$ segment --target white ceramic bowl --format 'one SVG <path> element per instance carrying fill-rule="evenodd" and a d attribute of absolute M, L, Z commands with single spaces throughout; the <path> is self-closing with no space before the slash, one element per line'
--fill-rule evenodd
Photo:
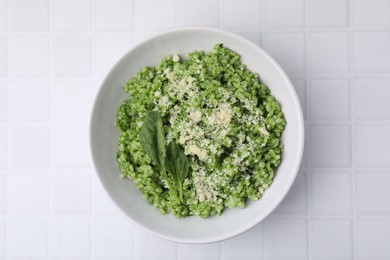
<path fill-rule="evenodd" d="M 112 200 L 127 218 L 141 228 L 155 235 L 172 241 L 188 243 L 206 243 L 215 242 L 230 238 L 246 231 L 254 226 L 265 218 L 276 208 L 286 195 L 294 181 L 300 165 L 304 144 L 304 130 L 303 119 L 300 104 L 293 86 L 283 70 L 264 50 L 252 43 L 234 34 L 219 30 L 206 28 L 186 28 L 171 31 L 161 34 L 138 45 L 125 54 L 115 65 L 104 80 L 96 97 L 90 121 L 90 146 L 95 167 L 99 178 L 105 190 Z M 118 131 L 114 125 L 117 108 L 126 97 L 126 93 L 122 89 L 122 85 L 131 78 L 143 67 L 156 65 L 167 54 L 183 54 L 196 50 L 211 50 L 216 43 L 223 43 L 225 47 L 229 48 L 241 55 L 243 61 L 251 71 L 258 73 L 261 79 L 270 89 L 281 105 L 287 121 L 286 127 L 283 133 L 282 140 L 285 146 L 281 165 L 278 167 L 273 184 L 266 191 L 262 199 L 258 201 L 249 201 L 245 209 L 226 209 L 222 216 L 215 216 L 205 219 L 195 216 L 182 219 L 178 219 L 171 215 L 161 215 L 158 210 L 146 202 L 131 180 L 119 179 L 120 173 L 116 161 Z"/>

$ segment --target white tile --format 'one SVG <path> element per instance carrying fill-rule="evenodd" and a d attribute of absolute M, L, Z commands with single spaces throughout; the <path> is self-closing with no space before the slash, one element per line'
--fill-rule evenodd
<path fill-rule="evenodd" d="M 357 258 L 355 259 L 362 260 L 370 259 L 381 260 L 387 260 L 390 254 L 390 249 L 389 245 L 390 237 L 390 220 L 361 220 L 357 222 L 357 239 L 356 243 L 357 251 Z"/>
<path fill-rule="evenodd" d="M 352 259 L 352 223 L 348 220 L 344 220 L 314 219 L 312 222 L 311 233 L 312 231 L 312 246 L 311 251 L 313 260 L 343 259 Z"/>
<path fill-rule="evenodd" d="M 119 214 L 119 211 L 111 200 L 103 189 L 101 185 L 99 180 L 95 177 L 97 175 L 95 174 L 94 173 L 93 184 L 93 191 L 94 189 L 93 196 L 94 200 L 94 205 L 93 207 L 96 214 L 103 215 L 115 215 Z"/>
<path fill-rule="evenodd" d="M 14 169 L 40 169 L 49 167 L 49 128 L 45 126 L 15 126 L 9 129 L 9 147 L 10 167 Z"/>
<path fill-rule="evenodd" d="M 41 171 L 37 172 L 33 172 L 29 171 L 17 172 L 12 172 L 8 177 L 9 181 L 8 182 L 8 209 L 10 214 L 47 214 L 49 211 L 49 174 Z"/>
<path fill-rule="evenodd" d="M 78 171 L 74 173 L 68 172 L 57 172 L 53 174 L 51 188 L 51 208 L 54 214 L 89 214 L 91 210 L 91 179 L 90 175 L 83 172 Z"/>
<path fill-rule="evenodd" d="M 76 76 L 89 76 L 91 73 L 91 41 L 90 37 L 86 36 L 59 36 L 54 39 L 54 74 L 59 77 Z"/>
<path fill-rule="evenodd" d="M 223 26 L 227 28 L 234 29 L 241 29 L 250 30 L 252 29 L 257 30 L 261 29 L 262 17 L 262 10 L 261 1 L 253 0 L 244 0 L 240 1 L 230 0 L 226 0 L 221 2 L 222 3 L 223 17 Z"/>
<path fill-rule="evenodd" d="M 48 37 L 44 36 L 14 36 L 13 41 L 12 59 L 13 69 L 13 73 L 15 76 L 30 77 L 43 77 L 48 75 L 49 69 L 49 44 Z"/>
<path fill-rule="evenodd" d="M 0 81 L 0 122 L 4 122 L 7 121 L 8 117 L 8 90 L 7 83 L 4 81 Z"/>
<path fill-rule="evenodd" d="M 350 173 L 340 172 L 313 172 L 311 175 L 311 202 L 312 212 L 315 214 L 330 214 L 334 215 L 339 214 L 347 214 L 351 212 L 352 206 L 352 181 Z"/>
<path fill-rule="evenodd" d="M 91 0 L 69 0 L 65 1 L 61 0 L 53 0 L 53 27 L 55 31 L 73 32 L 76 31 L 87 31 L 91 29 Z"/>
<path fill-rule="evenodd" d="M 0 169 L 4 169 L 6 168 L 7 158 L 7 132 L 6 127 L 4 127 L 0 126 Z"/>
<path fill-rule="evenodd" d="M 49 0 L 33 0 L 35 1 L 27 0 L 13 0 L 14 27 L 14 31 L 48 31 L 49 27 Z"/>
<path fill-rule="evenodd" d="M 99 31 L 131 31 L 134 26 L 134 1 L 130 0 L 98 0 L 98 15 L 97 26 Z"/>
<path fill-rule="evenodd" d="M 49 85 L 48 80 L 15 80 L 10 83 L 10 120 L 14 122 L 19 122 L 23 123 L 30 122 L 45 122 L 49 121 L 49 109 L 50 105 L 49 94 Z"/>
<path fill-rule="evenodd" d="M 292 74 L 303 74 L 305 71 L 305 36 L 301 33 L 268 33 L 266 36 L 266 48 L 272 57 L 285 69 L 287 73 Z M 287 41 L 290 44 L 286 44 Z"/>
<path fill-rule="evenodd" d="M 390 162 L 388 154 L 388 149 L 390 146 L 390 140 L 389 136 L 390 130 L 390 125 L 358 125 L 356 129 L 356 141 L 357 139 L 356 147 L 357 165 L 361 167 L 390 167 Z"/>
<path fill-rule="evenodd" d="M 307 194 L 307 190 L 306 173 L 299 172 L 295 181 L 291 189 L 282 202 L 278 207 L 273 213 L 274 214 L 292 215 L 295 214 L 307 214 L 307 200 L 306 202 Z"/>
<path fill-rule="evenodd" d="M 57 169 L 67 168 L 65 169 L 73 168 L 79 169 L 82 168 L 88 168 L 91 164 L 89 149 L 88 136 L 88 126 L 80 126 L 75 125 L 71 126 L 57 126 L 53 128 L 53 149 L 52 153 L 53 157 L 53 166 Z"/>
<path fill-rule="evenodd" d="M 311 134 L 309 130 L 311 126 L 311 124 L 307 122 L 304 123 L 305 129 L 305 134 L 304 139 L 305 137 L 304 144 L 305 142 L 304 148 L 301 165 L 299 166 L 302 168 L 307 168 L 309 165 L 309 147 L 311 147 L 311 137 L 310 139 Z"/>
<path fill-rule="evenodd" d="M 349 79 L 319 79 L 317 80 L 312 80 L 310 84 L 311 96 L 310 103 L 311 119 L 318 120 L 348 120 L 350 117 L 350 102 Z"/>
<path fill-rule="evenodd" d="M 7 246 L 6 237 L 7 236 L 6 229 L 6 218 L 0 216 L 0 259 L 5 260 L 6 258 L 6 244 Z"/>
<path fill-rule="evenodd" d="M 386 0 L 369 0 L 371 1 L 363 0 L 354 0 L 355 11 L 355 15 L 354 20 L 356 26 L 377 26 L 382 27 L 390 25 L 390 1 Z"/>
<path fill-rule="evenodd" d="M 305 18 L 304 11 L 305 7 L 304 0 L 268 0 L 266 6 L 267 4 L 267 28 L 300 28 L 304 27 L 305 21 L 304 16 Z"/>
<path fill-rule="evenodd" d="M 267 242 L 266 242 L 268 258 L 266 259 L 292 259 L 296 260 L 307 259 L 307 224 L 305 220 L 295 219 L 287 220 L 271 219 L 267 221 Z"/>
<path fill-rule="evenodd" d="M 390 78 L 381 78 L 373 79 L 365 78 L 355 79 L 355 114 L 357 119 L 369 120 L 372 119 L 381 120 L 386 119 L 390 119 Z"/>
<path fill-rule="evenodd" d="M 183 244 L 178 246 L 178 255 L 179 259 L 184 260 L 211 260 L 218 259 L 219 257 L 219 244 L 217 243 L 213 243 L 211 244 L 199 245 L 195 245 Z"/>
<path fill-rule="evenodd" d="M 166 29 L 175 27 L 175 23 L 176 7 L 174 0 L 167 0 L 163 1 L 155 0 L 143 0 L 138 2 L 139 7 L 137 11 L 139 15 L 138 14 L 139 25 L 142 30 L 159 29 Z"/>
<path fill-rule="evenodd" d="M 349 24 L 349 0 L 309 0 L 309 19 L 311 27 L 347 27 Z"/>
<path fill-rule="evenodd" d="M 295 78 L 290 78 L 293 85 L 298 96 L 302 110 L 302 112 L 305 120 L 306 118 L 307 120 L 307 106 L 306 102 L 307 98 L 306 83 L 305 79 Z"/>
<path fill-rule="evenodd" d="M 357 208 L 360 213 L 370 213 L 379 215 L 383 213 L 390 213 L 390 205 L 389 201 L 390 195 L 390 190 L 388 189 L 388 185 L 390 182 L 390 172 L 364 172 L 357 175 Z"/>
<path fill-rule="evenodd" d="M 90 93 L 92 100 L 94 100 L 97 95 L 98 92 L 101 86 L 104 79 L 104 77 L 95 77 L 91 80 Z"/>
<path fill-rule="evenodd" d="M 371 31 L 369 32 L 355 32 L 355 68 L 357 72 L 372 73 L 386 73 L 390 72 L 390 32 L 387 31 L 383 32 L 375 32 Z"/>
<path fill-rule="evenodd" d="M 133 42 L 133 37 L 129 35 L 114 35 L 112 36 L 100 35 L 95 37 L 95 56 L 96 54 L 95 61 L 95 69 L 94 73 L 99 76 L 103 77 L 107 75 L 108 72 L 119 59 L 128 51 L 129 51 L 132 46 Z"/>
<path fill-rule="evenodd" d="M 29 216 L 27 217 L 14 217 L 9 219 L 8 226 L 8 253 L 9 259 L 47 259 L 48 255 L 48 222 L 46 217 L 35 217 Z"/>
<path fill-rule="evenodd" d="M 177 253 L 177 247 L 175 243 L 165 240 L 159 238 L 144 231 L 138 228 L 134 229 L 136 239 L 135 242 L 135 260 L 142 260 L 146 259 L 150 260 L 169 259 L 175 259 Z"/>
<path fill-rule="evenodd" d="M 91 234 L 90 236 L 91 228 L 90 219 L 85 217 L 70 217 L 56 217 L 52 218 L 51 227 L 51 259 L 70 259 L 74 260 L 79 259 L 79 260 L 90 259 L 91 253 Z"/>
<path fill-rule="evenodd" d="M 7 31 L 8 19 L 8 11 L 7 6 L 8 8 L 7 0 L 0 0 L 0 31 Z"/>
<path fill-rule="evenodd" d="M 87 80 L 56 80 L 53 87 L 54 91 L 53 114 L 54 120 L 59 123 L 76 122 L 85 123 L 89 121 L 90 111 L 92 105 L 92 101 L 90 93 L 90 82 Z M 71 99 L 71 103 L 69 102 Z"/>
<path fill-rule="evenodd" d="M 260 260 L 264 259 L 264 250 L 263 246 L 264 240 L 264 224 L 260 223 L 248 231 L 238 236 L 222 242 L 221 245 L 221 252 L 222 256 L 221 259 L 228 260 L 244 259 L 247 260 Z"/>
<path fill-rule="evenodd" d="M 198 26 L 219 27 L 219 4 L 218 0 L 187 0 L 185 1 L 179 1 L 178 3 L 180 7 L 178 15 L 178 21 L 180 26 Z"/>
<path fill-rule="evenodd" d="M 5 215 L 7 210 L 7 175 L 3 174 L 0 174 L 0 215 Z M 1 249 L 0 251 L 1 253 Z"/>
<path fill-rule="evenodd" d="M 162 31 L 156 30 L 152 31 L 146 31 L 138 32 L 135 36 L 134 43 L 139 43 L 151 38 L 159 34 Z"/>
<path fill-rule="evenodd" d="M 311 138 L 310 142 L 311 148 L 311 160 L 312 166 L 317 167 L 323 167 L 327 168 L 336 167 L 349 167 L 351 164 L 351 131 L 349 126 L 343 125 L 313 125 L 311 128 Z"/>
<path fill-rule="evenodd" d="M 310 68 L 313 73 L 347 73 L 349 70 L 349 38 L 348 33 L 340 32 L 326 32 L 322 33 L 312 33 L 310 36 Z"/>
<path fill-rule="evenodd" d="M 118 217 L 114 216 L 115 217 L 95 217 L 93 229 L 94 229 L 94 235 L 92 247 L 93 251 L 93 259 L 100 259 L 104 260 L 109 259 L 133 259 L 134 250 L 133 245 L 133 227 L 129 222 L 119 215 Z M 153 246 L 152 242 L 150 242 L 150 246 Z"/>
<path fill-rule="evenodd" d="M 0 36 L 0 58 L 1 56 L 0 63 L 0 77 L 6 77 L 8 72 L 8 37 L 2 36 Z"/>

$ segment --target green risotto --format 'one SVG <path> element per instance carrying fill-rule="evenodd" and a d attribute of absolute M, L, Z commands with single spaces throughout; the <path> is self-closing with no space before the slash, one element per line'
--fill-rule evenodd
<path fill-rule="evenodd" d="M 237 207 L 244 208 L 247 200 L 258 200 L 272 183 L 276 167 L 280 164 L 283 147 L 280 140 L 286 121 L 279 104 L 266 86 L 261 83 L 258 75 L 252 72 L 242 63 L 238 54 L 226 48 L 221 44 L 217 44 L 209 53 L 198 51 L 189 53 L 188 57 L 168 56 L 161 60 L 156 66 L 144 68 L 124 84 L 124 91 L 130 96 L 119 106 L 115 123 L 119 131 L 117 161 L 123 177 L 131 179 L 147 201 L 160 210 L 162 214 L 170 213 L 178 217 L 185 217 L 195 215 L 205 218 L 215 214 L 221 215 L 226 207 Z"/>

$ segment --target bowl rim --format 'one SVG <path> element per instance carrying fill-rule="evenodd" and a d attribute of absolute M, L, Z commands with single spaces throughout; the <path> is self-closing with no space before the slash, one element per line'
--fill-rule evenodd
<path fill-rule="evenodd" d="M 264 220 L 277 208 L 287 195 L 296 179 L 302 160 L 305 142 L 305 132 L 302 108 L 296 91 L 291 81 L 281 66 L 261 47 L 237 34 L 221 29 L 206 27 L 182 27 L 164 31 L 142 41 L 132 46 L 114 63 L 101 82 L 97 91 L 94 97 L 89 119 L 89 148 L 93 164 L 93 168 L 106 195 L 109 197 L 117 211 L 124 217 L 137 227 L 155 236 L 172 242 L 188 244 L 208 244 L 223 241 L 237 236 L 249 230 Z M 101 174 L 98 169 L 94 155 L 92 136 L 93 128 L 92 123 L 92 119 L 95 113 L 98 98 L 103 90 L 103 87 L 107 82 L 110 76 L 116 68 L 130 53 L 135 51 L 147 42 L 152 42 L 161 37 L 169 35 L 188 31 L 209 32 L 223 34 L 230 37 L 235 38 L 241 41 L 262 53 L 277 70 L 280 75 L 287 84 L 293 97 L 293 103 L 298 107 L 298 122 L 297 126 L 299 136 L 296 137 L 301 140 L 297 148 L 297 158 L 294 169 L 291 170 L 293 173 L 292 177 L 285 189 L 281 191 L 282 193 L 278 201 L 274 203 L 268 212 L 248 225 L 243 225 L 242 228 L 229 232 L 229 235 L 215 236 L 211 239 L 192 239 L 190 238 L 184 239 L 161 233 L 140 224 L 127 214 L 118 206 L 101 177 Z"/>

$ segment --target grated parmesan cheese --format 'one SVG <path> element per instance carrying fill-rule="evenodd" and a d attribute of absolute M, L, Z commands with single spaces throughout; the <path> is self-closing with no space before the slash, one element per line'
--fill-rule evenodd
<path fill-rule="evenodd" d="M 195 123 L 197 123 L 201 121 L 202 117 L 202 116 L 201 112 L 197 111 L 193 111 L 189 114 L 189 118 Z"/>
<path fill-rule="evenodd" d="M 268 135 L 269 133 L 265 127 L 264 126 L 259 129 L 260 133 L 262 133 L 264 135 Z"/>
<path fill-rule="evenodd" d="M 193 144 L 193 145 L 188 146 L 188 153 L 190 154 L 197 155 L 201 160 L 205 158 L 206 156 L 205 152 L 198 146 Z"/>
<path fill-rule="evenodd" d="M 211 177 L 206 175 L 205 169 L 201 169 L 193 173 L 193 182 L 197 198 L 201 202 L 213 200 L 216 201 L 217 197 L 219 194 L 215 187 L 213 187 L 213 184 L 217 184 L 211 178 Z"/>
<path fill-rule="evenodd" d="M 180 57 L 176 54 L 174 54 L 172 58 L 173 63 L 174 62 L 178 62 L 180 59 Z"/>
<path fill-rule="evenodd" d="M 191 76 L 190 75 L 187 79 L 187 82 L 191 85 L 195 80 L 196 79 Z"/>
<path fill-rule="evenodd" d="M 181 135 L 179 139 L 179 142 L 182 146 L 187 140 L 188 142 L 189 138 L 187 135 Z"/>
<path fill-rule="evenodd" d="M 215 109 L 213 113 L 209 116 L 208 120 L 211 125 L 224 126 L 228 125 L 230 122 L 232 118 L 232 112 L 229 105 L 227 104 L 220 104 L 217 109 Z"/>

